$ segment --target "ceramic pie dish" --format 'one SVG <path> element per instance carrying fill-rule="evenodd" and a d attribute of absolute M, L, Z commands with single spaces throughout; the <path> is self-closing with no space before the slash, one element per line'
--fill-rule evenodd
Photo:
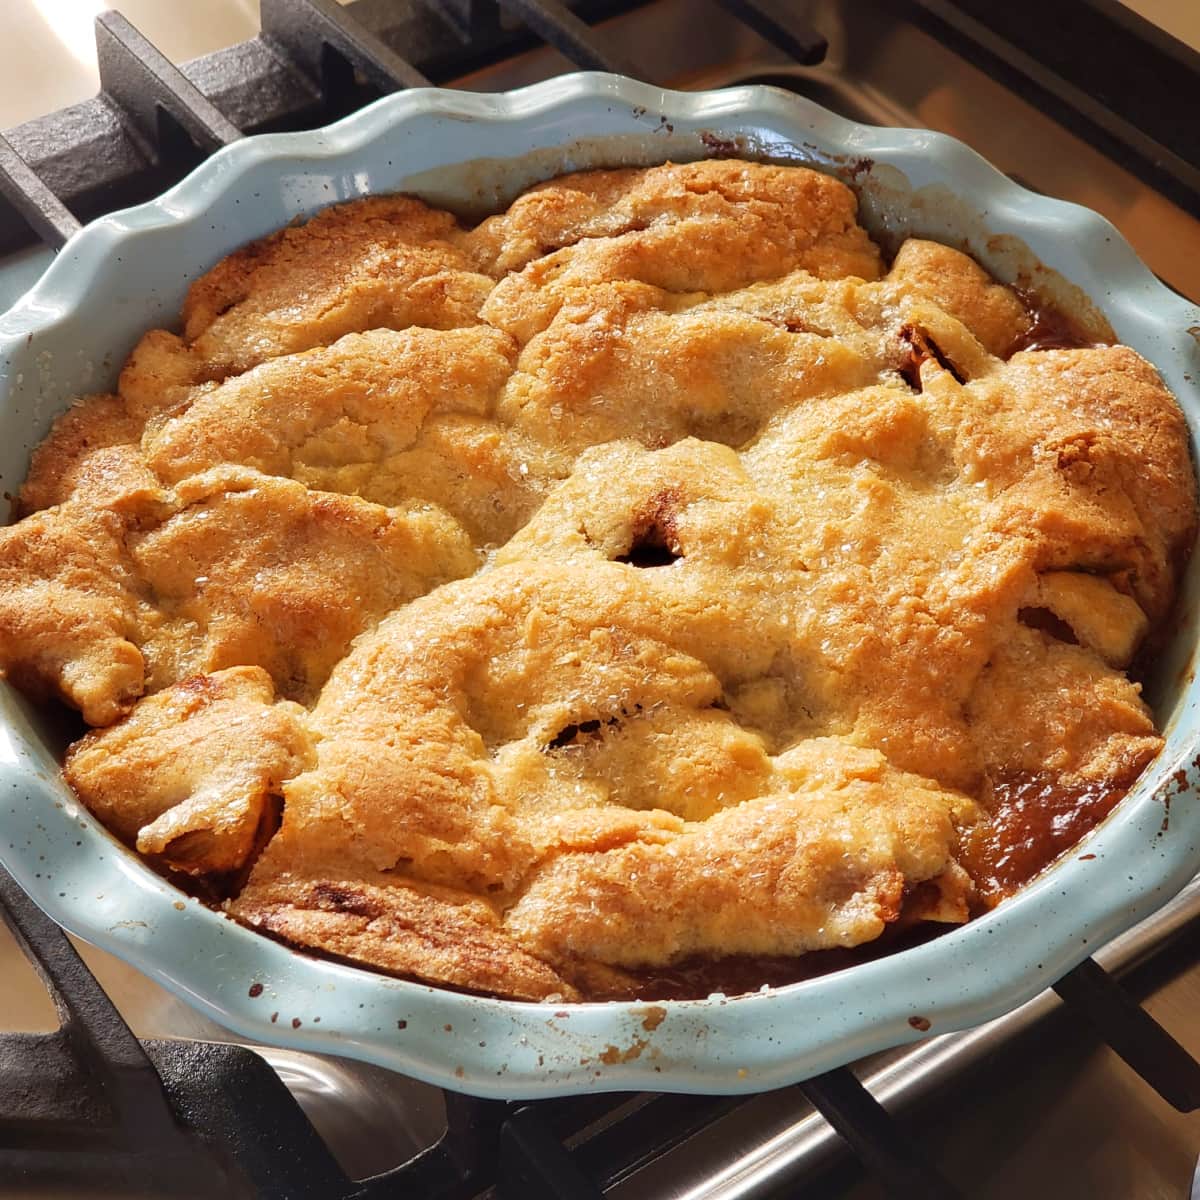
<path fill-rule="evenodd" d="M 787 1084 L 876 1049 L 985 1020 L 1024 1001 L 1109 939 L 1167 900 L 1200 864 L 1200 821 L 1194 804 L 1195 691 L 1190 671 L 1197 570 L 1184 584 L 1183 614 L 1150 695 L 1168 744 L 1134 789 L 1086 844 L 998 909 L 933 942 L 817 979 L 741 997 L 656 1003 L 530 1004 L 468 996 L 321 961 L 262 938 L 176 890 L 110 837 L 67 791 L 57 769 L 66 734 L 6 686 L 0 696 L 0 858 L 43 907 L 70 929 L 124 958 L 248 1038 L 362 1058 L 444 1086 L 512 1099 L 585 1090 L 755 1091 Z M 1019 189 L 959 143 L 931 133 L 867 129 L 774 90 L 753 88 L 698 94 L 669 93 L 609 76 L 578 74 L 498 97 L 420 90 L 390 98 L 325 131 L 250 139 L 223 151 L 158 201 L 98 221 L 71 241 L 35 289 L 1 319 L 0 477 L 11 493 L 27 470 L 29 452 L 71 396 L 105 387 L 143 328 L 171 320 L 189 283 L 230 250 L 337 200 L 403 190 L 468 214 L 498 208 L 529 183 L 572 169 L 734 155 L 818 166 L 857 187 L 867 228 L 885 238 L 917 234 L 962 246 L 1004 281 L 1015 281 L 1078 314 L 1091 298 L 1118 336 L 1157 365 L 1195 428 L 1200 312 L 1159 285 L 1112 228 L 1093 213 Z"/>

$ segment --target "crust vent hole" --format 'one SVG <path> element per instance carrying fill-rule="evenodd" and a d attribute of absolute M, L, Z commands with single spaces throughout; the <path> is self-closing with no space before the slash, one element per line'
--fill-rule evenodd
<path fill-rule="evenodd" d="M 1046 607 L 1023 607 L 1018 612 L 1018 621 L 1026 627 L 1040 631 L 1057 640 L 1072 645 L 1079 645 L 1079 640 L 1070 625 Z"/>
<path fill-rule="evenodd" d="M 912 325 L 905 325 L 900 331 L 900 342 L 907 353 L 896 370 L 915 392 L 923 391 L 920 374 L 922 363 L 933 360 L 961 385 L 967 382 L 965 375 L 955 365 L 927 332 Z"/>
<path fill-rule="evenodd" d="M 627 550 L 614 560 L 640 568 L 651 568 L 668 566 L 683 557 L 676 521 L 680 500 L 678 493 L 672 488 L 665 488 L 652 497 L 635 517 L 631 542 Z"/>
<path fill-rule="evenodd" d="M 587 739 L 601 737 L 607 729 L 619 726 L 621 720 L 614 715 L 605 719 L 596 718 L 566 725 L 547 743 L 545 750 L 550 751 L 583 745 Z"/>
<path fill-rule="evenodd" d="M 650 568 L 668 566 L 678 560 L 681 556 L 677 549 L 673 549 L 663 538 L 654 536 L 658 531 L 653 529 L 649 535 L 636 539 L 625 554 L 619 555 L 615 561 L 641 568 Z"/>

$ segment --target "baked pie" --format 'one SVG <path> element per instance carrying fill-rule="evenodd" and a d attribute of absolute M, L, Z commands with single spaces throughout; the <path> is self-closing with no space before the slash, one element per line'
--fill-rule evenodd
<path fill-rule="evenodd" d="M 813 951 L 864 946 L 895 930 L 960 923 L 1011 894 L 1109 812 L 1163 744 L 1129 667 L 1164 625 L 1196 528 L 1196 492 L 1184 418 L 1152 366 L 1120 344 L 1044 345 L 1025 302 L 958 250 L 911 238 L 889 264 L 858 222 L 853 192 L 812 170 L 726 160 L 574 174 L 532 188 L 474 229 L 410 196 L 343 203 L 230 255 L 189 290 L 179 333 L 154 329 L 134 348 L 113 393 L 79 399 L 35 452 L 14 524 L 0 532 L 0 663 L 18 688 L 76 706 L 92 729 L 69 750 L 63 771 L 80 798 L 119 839 L 250 926 L 303 949 L 446 986 L 529 1000 L 686 993 L 734 979 L 756 983 Z"/>

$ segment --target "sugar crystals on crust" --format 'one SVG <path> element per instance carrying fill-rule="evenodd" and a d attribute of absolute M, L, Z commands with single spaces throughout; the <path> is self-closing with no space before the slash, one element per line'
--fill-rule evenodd
<path fill-rule="evenodd" d="M 69 752 L 66 777 L 97 817 L 155 864 L 221 891 L 236 919 L 301 947 L 430 982 L 526 999 L 637 994 L 657 970 L 862 945 L 912 921 L 962 922 L 1043 867 L 1112 807 L 1163 744 L 1137 685 L 1123 672 L 1169 611 L 1195 528 L 1195 486 L 1183 416 L 1151 366 L 1124 346 L 1021 351 L 1033 321 L 1021 298 L 957 250 L 911 238 L 888 265 L 856 219 L 852 192 L 816 171 L 725 161 L 566 175 L 531 189 L 473 230 L 413 197 L 383 197 L 339 206 L 233 254 L 191 288 L 180 333 L 148 332 L 111 393 L 81 399 L 35 453 L 15 524 L 0 532 L 0 664 L 19 687 L 76 705 L 94 729 Z"/>

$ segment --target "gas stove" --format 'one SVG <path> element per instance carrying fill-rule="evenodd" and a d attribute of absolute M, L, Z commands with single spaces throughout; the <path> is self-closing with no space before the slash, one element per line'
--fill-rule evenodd
<path fill-rule="evenodd" d="M 242 1043 L 115 958 L 66 937 L 1 873 L 0 903 L 13 933 L 0 932 L 0 1196 L 375 1197 L 581 1197 L 662 1198 L 1011 1196 L 1186 1197 L 1200 1145 L 1200 1018 L 1200 882 L 1023 1008 L 983 1027 L 888 1052 L 789 1089 L 749 1098 L 622 1095 L 517 1105 L 467 1099 L 360 1063 Z M 97 20 L 100 96 L 9 130 L 0 144 L 0 310 L 29 286 L 79 221 L 156 194 L 226 141 L 248 133 L 319 126 L 392 89 L 428 83 L 492 92 L 580 67 L 618 70 L 675 87 L 708 88 L 756 81 L 792 89 L 860 122 L 935 128 L 959 137 L 1028 187 L 1091 206 L 1112 219 L 1161 279 L 1200 300 L 1200 135 L 1183 98 L 1200 94 L 1200 55 L 1112 0 L 837 2 L 786 4 L 779 0 L 631 3 L 464 0 L 261 0 L 261 36 L 176 68 L 125 19 L 109 13 Z"/>

